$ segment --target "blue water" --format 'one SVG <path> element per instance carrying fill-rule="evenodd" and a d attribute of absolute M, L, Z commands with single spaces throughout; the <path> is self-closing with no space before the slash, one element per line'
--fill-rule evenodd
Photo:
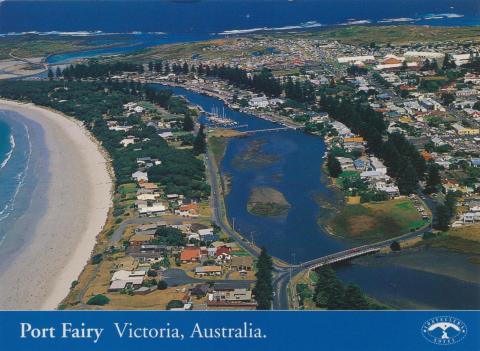
<path fill-rule="evenodd" d="M 226 31 L 259 28 L 274 28 L 299 25 L 314 21 L 318 24 L 332 25 L 361 20 L 376 23 L 385 19 L 411 18 L 420 24 L 441 25 L 479 24 L 479 6 L 477 0 L 398 0 L 394 1 L 376 0 L 298 0 L 290 2 L 285 0 L 261 1 L 217 1 L 205 0 L 196 2 L 184 3 L 169 1 L 138 1 L 5 1 L 0 6 L 0 33 L 34 31 L 79 31 L 130 32 L 134 31 L 151 32 L 164 32 L 170 34 L 204 35 Z M 464 17 L 454 18 L 425 19 L 440 14 L 456 14 Z"/>
<path fill-rule="evenodd" d="M 11 118 L 11 116 L 0 110 L 0 207 L 0 246 L 3 240 L 9 224 L 14 217 L 18 217 L 19 213 L 15 212 L 21 207 L 17 200 L 17 196 L 21 188 L 25 182 L 26 174 L 29 164 L 31 152 L 29 135 L 27 127 L 22 123 Z"/>
<path fill-rule="evenodd" d="M 221 173 L 231 175 L 230 191 L 225 200 L 227 215 L 231 224 L 249 240 L 253 240 L 259 247 L 266 246 L 272 255 L 289 262 L 303 262 L 347 248 L 352 243 L 334 238 L 317 225 L 317 219 L 322 209 L 314 199 L 314 195 L 320 195 L 325 199 L 333 200 L 334 195 L 332 191 L 322 179 L 321 167 L 323 163 L 322 157 L 326 150 L 324 141 L 318 137 L 307 135 L 302 132 L 293 130 L 256 134 L 243 138 L 235 138 L 230 141 L 221 164 Z M 236 121 L 242 127 L 237 130 L 253 130 L 278 128 L 283 126 L 256 117 L 252 115 L 230 109 L 221 100 L 203 95 L 181 88 L 160 87 L 170 89 L 177 95 L 182 95 L 194 104 L 199 105 L 207 112 L 214 108 L 225 112 L 226 117 Z M 250 214 L 247 210 L 248 198 L 253 187 L 271 187 L 283 193 L 292 207 L 286 216 L 274 217 L 263 217 Z M 273 163 L 260 167 L 239 167 L 234 158 L 240 155 L 254 142 L 262 142 L 261 152 L 276 158 Z"/>

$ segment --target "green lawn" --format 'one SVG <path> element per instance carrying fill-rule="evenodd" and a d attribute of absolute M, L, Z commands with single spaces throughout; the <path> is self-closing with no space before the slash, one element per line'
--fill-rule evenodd
<path fill-rule="evenodd" d="M 338 215 L 333 218 L 329 225 L 331 229 L 336 235 L 365 242 L 374 242 L 384 240 L 398 236 L 421 227 L 425 224 L 417 210 L 414 207 L 410 200 L 392 200 L 384 202 L 362 204 L 356 205 L 346 205 Z"/>

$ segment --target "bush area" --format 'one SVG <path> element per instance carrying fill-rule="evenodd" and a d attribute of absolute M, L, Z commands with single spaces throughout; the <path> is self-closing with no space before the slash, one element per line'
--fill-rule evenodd
<path fill-rule="evenodd" d="M 205 172 L 203 162 L 195 157 L 191 150 L 180 150 L 170 146 L 161 138 L 153 127 L 149 127 L 138 118 L 123 117 L 123 104 L 133 101 L 141 101 L 144 94 L 154 102 L 168 106 L 172 98 L 175 102 L 178 109 L 179 102 L 174 99 L 169 91 L 158 91 L 139 84 L 112 82 L 65 82 L 2 81 L 0 85 L 0 96 L 10 99 L 28 101 L 60 111 L 81 121 L 101 143 L 111 156 L 116 178 L 117 185 L 131 182 L 131 175 L 137 168 L 136 159 L 142 157 L 149 157 L 161 159 L 162 164 L 149 169 L 149 176 L 152 181 L 161 183 L 167 193 L 176 193 L 199 198 L 208 196 L 210 189 L 205 180 Z M 108 130 L 107 120 L 115 120 L 128 123 L 135 127 L 127 133 L 142 140 L 125 148 L 120 145 L 120 141 L 127 135 L 123 132 Z"/>

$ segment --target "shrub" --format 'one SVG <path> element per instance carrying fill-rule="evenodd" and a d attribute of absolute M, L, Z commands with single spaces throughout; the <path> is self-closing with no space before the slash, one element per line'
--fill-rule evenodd
<path fill-rule="evenodd" d="M 157 286 L 159 290 L 163 290 L 167 289 L 168 285 L 164 280 L 161 280 L 159 281 Z"/>
<path fill-rule="evenodd" d="M 182 308 L 184 305 L 182 301 L 178 300 L 172 300 L 170 301 L 169 301 L 166 307 L 167 310 L 174 308 Z"/>
<path fill-rule="evenodd" d="M 97 294 L 89 299 L 87 302 L 88 305 L 97 305 L 102 306 L 108 304 L 110 301 L 111 300 L 107 297 L 101 294 Z"/>
<path fill-rule="evenodd" d="M 101 254 L 97 254 L 93 256 L 91 260 L 91 263 L 95 265 L 100 263 L 103 259 L 103 255 Z"/>
<path fill-rule="evenodd" d="M 396 241 L 395 241 L 391 243 L 390 247 L 392 251 L 400 251 L 401 249 L 400 243 Z"/>
<path fill-rule="evenodd" d="M 156 271 L 154 270 L 150 270 L 152 269 L 148 270 L 147 275 L 150 277 L 156 277 L 158 275 Z"/>

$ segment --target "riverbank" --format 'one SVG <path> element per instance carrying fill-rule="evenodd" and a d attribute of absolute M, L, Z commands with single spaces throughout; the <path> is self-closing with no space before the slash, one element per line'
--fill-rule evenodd
<path fill-rule="evenodd" d="M 89 259 L 98 235 L 105 223 L 111 203 L 111 194 L 112 186 L 105 155 L 93 138 L 79 122 L 55 112 L 29 104 L 23 104 L 0 99 L 0 109 L 9 111 L 16 118 L 32 121 L 39 125 L 43 133 L 44 151 L 36 156 L 41 161 L 47 160 L 47 173 L 37 174 L 39 186 L 33 192 L 30 206 L 24 215 L 17 220 L 12 228 L 10 237 L 23 241 L 22 245 L 14 254 L 1 274 L 2 283 L 0 287 L 0 309 L 54 309 L 68 293 L 72 282 L 76 279 Z M 43 208 L 43 214 L 35 220 L 37 214 L 35 205 Z M 21 226 L 32 221 L 37 225 L 28 227 Z M 42 198 L 42 203 L 34 205 L 38 198 Z M 41 148 L 41 145 L 32 145 L 32 149 Z M 21 227 L 30 229 L 20 232 Z"/>

